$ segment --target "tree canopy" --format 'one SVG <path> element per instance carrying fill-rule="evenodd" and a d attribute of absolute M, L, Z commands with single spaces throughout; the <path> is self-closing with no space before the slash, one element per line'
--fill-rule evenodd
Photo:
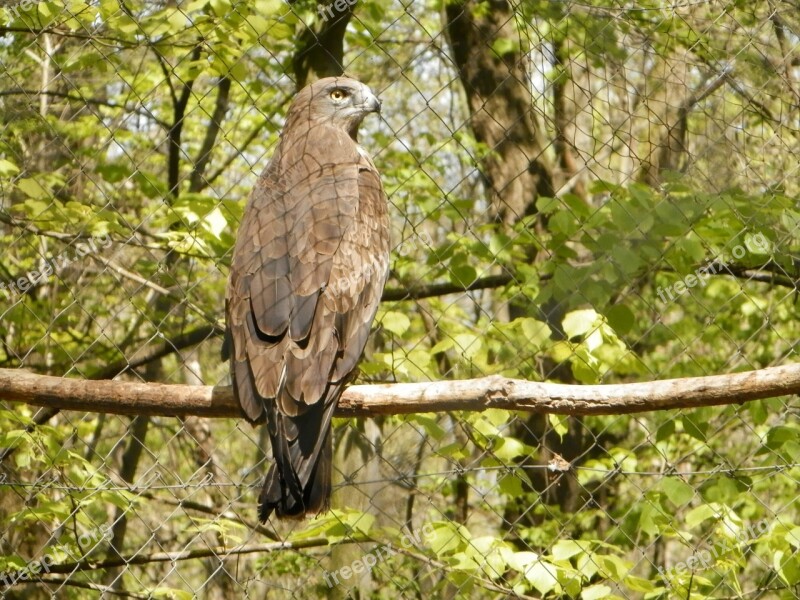
<path fill-rule="evenodd" d="M 383 118 L 365 121 L 359 136 L 381 172 L 391 205 L 393 236 L 391 274 L 357 383 L 462 381 L 492 375 L 538 382 L 612 384 L 735 373 L 796 362 L 800 143 L 800 19 L 796 2 L 463 0 L 441 2 L 266 0 L 83 0 L 24 2 L 0 8 L 0 364 L 58 377 L 214 385 L 227 382 L 228 365 L 220 360 L 224 292 L 232 247 L 247 195 L 274 149 L 289 102 L 300 85 L 342 71 L 368 84 L 383 99 Z M 256 498 L 269 462 L 265 433 L 237 420 L 95 414 L 0 403 L 0 589 L 7 598 L 83 597 L 105 593 L 143 597 L 403 597 L 668 598 L 797 598 L 800 570 L 798 402 L 792 394 L 736 405 L 614 415 L 562 416 L 498 409 L 336 419 L 335 510 L 313 521 L 256 525 Z"/>

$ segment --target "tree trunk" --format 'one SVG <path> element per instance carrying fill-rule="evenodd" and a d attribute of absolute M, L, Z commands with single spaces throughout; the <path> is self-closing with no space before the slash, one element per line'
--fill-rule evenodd
<path fill-rule="evenodd" d="M 523 47 L 514 9 L 506 0 L 489 0 L 488 5 L 472 0 L 447 4 L 445 8 L 445 26 L 453 56 L 466 96 L 471 116 L 470 124 L 476 140 L 488 146 L 490 152 L 481 165 L 488 189 L 495 219 L 509 227 L 525 216 L 536 214 L 536 198 L 554 195 L 553 169 L 544 155 L 545 146 L 542 121 L 535 111 L 531 82 L 526 69 L 528 48 Z M 573 508 L 577 483 L 572 472 L 561 473 L 555 481 L 539 468 L 552 460 L 554 439 L 545 415 L 533 415 L 524 420 L 517 418 L 512 429 L 513 435 L 540 447 L 540 452 L 529 474 L 533 489 L 547 502 L 557 503 L 565 511 Z M 558 336 L 565 305 L 555 297 L 541 306 L 532 306 L 529 298 L 518 298 L 509 303 L 508 320 L 531 315 L 545 321 Z M 574 160 L 564 138 L 568 122 L 564 85 L 559 79 L 553 88 L 554 100 L 559 118 L 554 143 L 561 166 L 569 176 L 575 172 Z M 581 423 L 572 420 L 564 439 L 554 452 L 568 453 L 568 459 L 584 454 Z M 522 518 L 510 505 L 506 511 L 506 524 L 511 527 L 521 518 L 530 519 L 531 510 Z M 546 258 L 538 255 L 534 246 L 526 252 L 527 261 L 532 262 Z M 557 40 L 555 58 L 557 67 L 563 63 L 562 49 Z M 537 229 L 544 225 L 537 220 Z"/>
<path fill-rule="evenodd" d="M 343 74 L 344 70 L 343 60 L 344 54 L 344 37 L 347 26 L 352 16 L 353 7 L 349 4 L 341 11 L 336 11 L 333 3 L 320 3 L 318 13 L 319 18 L 316 24 L 306 26 L 299 37 L 293 61 L 297 90 L 301 89 L 308 83 L 314 80 L 330 76 L 338 76 Z"/>
<path fill-rule="evenodd" d="M 471 117 L 470 125 L 477 141 L 488 146 L 490 153 L 482 162 L 481 168 L 488 186 L 493 215 L 497 220 L 510 225 L 526 215 L 535 214 L 535 201 L 540 196 L 551 196 L 553 192 L 551 168 L 544 155 L 543 126 L 534 108 L 530 82 L 526 67 L 526 50 L 519 45 L 520 36 L 516 30 L 514 13 L 507 0 L 489 0 L 486 7 L 474 0 L 447 4 L 444 11 L 445 27 L 453 57 L 465 92 Z"/>

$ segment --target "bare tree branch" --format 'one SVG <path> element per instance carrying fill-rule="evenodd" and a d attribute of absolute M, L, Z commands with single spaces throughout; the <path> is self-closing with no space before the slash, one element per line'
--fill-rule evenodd
<path fill-rule="evenodd" d="M 145 352 L 136 355 L 131 359 L 125 358 L 105 367 L 97 372 L 91 374 L 89 378 L 93 380 L 102 380 L 116 377 L 126 372 L 143 366 L 151 362 L 202 342 L 210 338 L 223 334 L 225 330 L 212 324 L 211 326 L 202 326 L 187 332 L 168 339 L 161 343 L 151 347 Z"/>
<path fill-rule="evenodd" d="M 80 102 L 86 105 L 90 105 L 101 106 L 114 109 L 119 109 L 134 113 L 149 119 L 165 129 L 169 129 L 169 124 L 158 118 L 144 106 L 123 105 L 100 99 L 85 97 L 79 94 L 72 94 L 63 92 L 47 90 L 15 89 L 17 90 L 10 90 L 0 91 L 0 96 L 19 96 L 32 97 L 47 96 L 66 99 L 71 101 Z"/>
<path fill-rule="evenodd" d="M 336 416 L 347 417 L 451 411 L 481 411 L 490 408 L 570 415 L 618 414 L 743 403 L 747 401 L 800 393 L 800 363 L 739 373 L 636 383 L 595 385 L 574 385 L 534 382 L 493 376 L 478 379 L 416 383 L 358 385 L 348 388 L 340 400 Z M 71 410 L 132 415 L 165 416 L 195 416 L 215 418 L 238 418 L 242 416 L 229 387 L 178 385 L 113 381 L 91 381 L 39 375 L 16 369 L 0 369 L 0 400 Z"/>
<path fill-rule="evenodd" d="M 191 192 L 199 192 L 204 186 L 204 175 L 220 131 L 222 122 L 228 110 L 231 81 L 230 77 L 221 77 L 218 84 L 218 93 L 213 114 L 211 115 L 210 120 L 203 143 L 195 162 L 195 166 L 190 176 L 190 184 L 189 188 Z"/>
<path fill-rule="evenodd" d="M 18 582 L 20 584 L 26 584 L 33 585 L 44 584 L 54 586 L 67 586 L 94 591 L 126 598 L 133 598 L 139 600 L 145 600 L 152 597 L 151 595 L 139 594 L 114 589 L 108 586 L 90 582 L 72 580 L 68 578 L 46 578 L 26 580 Z"/>
<path fill-rule="evenodd" d="M 148 564 L 162 562 L 174 562 L 199 558 L 215 557 L 217 558 L 237 555 L 257 553 L 262 554 L 283 550 L 299 549 L 315 547 L 328 546 L 330 542 L 325 538 L 312 538 L 293 542 L 276 542 L 248 545 L 243 545 L 231 548 L 221 547 L 158 553 L 125 557 L 103 561 L 98 561 L 86 558 L 78 562 L 48 565 L 48 573 L 58 574 L 63 573 L 72 574 L 79 571 L 92 571 L 141 564 Z M 355 537 L 339 543 L 358 543 L 370 540 Z"/>
<path fill-rule="evenodd" d="M 256 553 L 261 554 L 289 550 L 298 550 L 332 546 L 327 538 L 319 537 L 304 540 L 242 545 L 231 548 L 224 547 L 206 548 L 189 551 L 168 552 L 131 556 L 113 560 L 98 562 L 87 558 L 71 563 L 47 565 L 47 574 L 72 574 L 79 571 L 93 571 L 124 566 L 165 562 L 175 562 L 200 558 L 219 558 Z M 472 580 L 480 586 L 493 591 L 519 598 L 534 600 L 532 596 L 520 595 L 481 577 L 473 576 Z M 446 566 L 422 554 L 405 548 L 392 548 L 393 553 L 401 553 L 426 564 L 442 569 Z M 355 535 L 340 541 L 335 545 L 373 543 L 380 545 L 380 541 L 361 535 Z M 136 598 L 141 597 L 87 582 L 75 584 L 79 587 L 118 594 Z M 25 579 L 15 580 L 15 583 L 42 583 L 59 584 L 62 580 L 55 578 L 38 578 L 26 576 Z M 16 573 L 12 572 L 5 575 L 13 578 Z"/>
<path fill-rule="evenodd" d="M 391 301 L 414 300 L 447 295 L 457 293 L 502 287 L 514 281 L 513 274 L 506 272 L 501 274 L 479 278 L 467 286 L 448 282 L 423 285 L 412 285 L 407 288 L 385 288 L 382 297 L 382 301 Z M 541 277 L 545 279 L 550 277 Z"/>

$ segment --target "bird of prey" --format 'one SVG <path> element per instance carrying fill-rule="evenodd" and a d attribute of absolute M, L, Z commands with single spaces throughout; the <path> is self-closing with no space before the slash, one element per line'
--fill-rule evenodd
<path fill-rule="evenodd" d="M 366 343 L 388 273 L 390 243 L 387 199 L 372 159 L 357 142 L 357 130 L 366 114 L 380 111 L 381 103 L 367 86 L 349 77 L 324 78 L 302 89 L 291 104 L 277 148 L 252 191 L 238 230 L 226 296 L 227 329 L 222 358 L 230 358 L 234 393 L 247 419 L 254 424 L 266 421 L 274 459 L 260 495 L 259 519 L 264 523 L 274 511 L 278 517 L 303 517 L 329 508 L 332 463 L 331 418 L 338 399 L 354 373 Z"/>

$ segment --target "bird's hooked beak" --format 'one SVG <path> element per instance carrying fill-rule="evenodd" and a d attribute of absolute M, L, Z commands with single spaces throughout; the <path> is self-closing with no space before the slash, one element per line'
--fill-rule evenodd
<path fill-rule="evenodd" d="M 370 91 L 366 96 L 363 103 L 365 108 L 368 112 L 373 112 L 380 113 L 381 107 L 381 101 Z"/>

